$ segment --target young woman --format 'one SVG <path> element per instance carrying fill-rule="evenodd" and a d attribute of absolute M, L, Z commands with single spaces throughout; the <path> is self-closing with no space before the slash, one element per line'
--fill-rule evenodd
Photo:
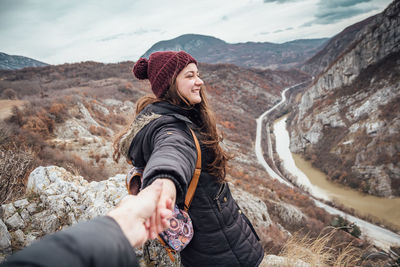
<path fill-rule="evenodd" d="M 136 167 L 145 167 L 142 187 L 146 187 L 156 180 L 162 180 L 163 186 L 160 204 L 171 200 L 182 208 L 187 189 L 194 172 L 197 154 L 190 128 L 195 132 L 200 143 L 202 160 L 202 169 L 197 188 L 188 212 L 193 222 L 194 236 L 190 243 L 181 253 L 181 259 L 184 266 L 257 266 L 261 263 L 264 253 L 257 235 L 248 219 L 241 211 L 231 195 L 228 185 L 225 181 L 225 175 L 228 156 L 219 145 L 221 138 L 217 131 L 215 119 L 208 105 L 203 82 L 200 78 L 196 60 L 186 52 L 165 51 L 152 53 L 148 60 L 143 58 L 136 62 L 133 71 L 135 76 L 140 79 L 149 79 L 155 96 L 145 96 L 138 101 L 135 119 L 128 129 L 119 136 L 114 144 L 114 159 L 118 160 L 121 154 Z M 152 225 L 158 225 L 155 221 L 158 216 L 154 216 Z M 152 231 L 161 232 L 160 228 Z"/>

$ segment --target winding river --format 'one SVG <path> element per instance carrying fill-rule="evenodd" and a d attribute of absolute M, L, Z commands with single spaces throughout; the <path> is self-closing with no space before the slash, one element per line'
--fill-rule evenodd
<path fill-rule="evenodd" d="M 360 228 L 364 237 L 366 237 L 377 246 L 387 251 L 390 246 L 400 246 L 400 235 L 386 229 L 345 213 L 322 202 L 316 199 L 333 200 L 337 201 L 348 207 L 353 208 L 362 214 L 371 214 L 377 217 L 381 217 L 395 225 L 399 225 L 400 211 L 400 198 L 392 199 L 387 199 L 370 196 L 365 196 L 354 190 L 347 189 L 338 185 L 334 185 L 323 177 L 323 173 L 317 171 L 313 168 L 305 161 L 297 155 L 292 155 L 289 149 L 289 135 L 286 129 L 285 116 L 275 122 L 273 126 L 276 140 L 276 149 L 279 156 L 282 159 L 283 167 L 297 179 L 296 184 L 304 187 L 309 192 L 311 196 L 315 197 L 314 201 L 317 206 L 324 208 L 327 212 L 344 217 L 349 221 L 357 224 Z M 275 171 L 264 159 L 261 144 L 261 136 L 263 124 L 263 120 L 266 116 L 285 102 L 286 100 L 285 92 L 299 85 L 296 85 L 285 89 L 282 93 L 282 100 L 273 107 L 262 114 L 257 120 L 257 131 L 255 149 L 257 158 L 260 163 L 266 170 L 271 177 L 291 187 L 294 187 L 287 180 Z"/>

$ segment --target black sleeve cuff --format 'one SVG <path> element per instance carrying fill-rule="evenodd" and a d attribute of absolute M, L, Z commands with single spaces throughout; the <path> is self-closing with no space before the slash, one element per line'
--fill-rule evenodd
<path fill-rule="evenodd" d="M 169 179 L 175 184 L 176 190 L 176 204 L 179 206 L 183 205 L 184 203 L 185 194 L 183 189 L 177 180 L 173 175 L 167 174 L 158 174 L 154 176 L 145 180 L 143 188 L 144 188 L 150 185 L 157 179 Z"/>

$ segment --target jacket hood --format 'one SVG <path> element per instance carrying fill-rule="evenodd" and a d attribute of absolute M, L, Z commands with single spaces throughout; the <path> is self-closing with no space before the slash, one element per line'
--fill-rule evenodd
<path fill-rule="evenodd" d="M 132 122 L 127 131 L 121 138 L 119 145 L 119 151 L 121 155 L 125 156 L 128 161 L 130 160 L 129 153 L 130 148 L 133 140 L 142 129 L 151 122 L 164 116 L 171 116 L 175 117 L 178 121 L 183 121 L 189 124 L 194 124 L 189 118 L 195 116 L 195 109 L 185 109 L 178 106 L 173 105 L 167 102 L 156 102 L 145 107 L 137 116 L 133 122 Z"/>

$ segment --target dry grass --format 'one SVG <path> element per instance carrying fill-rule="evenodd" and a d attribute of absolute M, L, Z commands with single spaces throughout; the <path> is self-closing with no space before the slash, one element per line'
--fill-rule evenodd
<path fill-rule="evenodd" d="M 25 192 L 25 184 L 27 177 L 32 169 L 34 165 L 34 158 L 33 154 L 29 151 L 17 150 L 9 150 L 2 148 L 0 150 L 0 204 L 9 202 L 22 196 Z"/>
<path fill-rule="evenodd" d="M 12 115 L 12 108 L 15 106 L 22 106 L 25 102 L 21 100 L 0 100 L 0 120 L 3 120 L 7 118 Z"/>
<path fill-rule="evenodd" d="M 297 262 L 301 261 L 310 264 L 310 266 L 332 266 L 336 267 L 343 266 L 356 266 L 360 261 L 359 255 L 359 251 L 355 248 L 351 246 L 351 242 L 346 245 L 340 245 L 333 247 L 329 245 L 336 231 L 335 229 L 334 229 L 325 234 L 321 234 L 315 239 L 311 239 L 308 235 L 302 236 L 298 234 L 293 235 L 288 241 L 279 255 L 287 258 L 287 266 L 292 266 Z"/>

